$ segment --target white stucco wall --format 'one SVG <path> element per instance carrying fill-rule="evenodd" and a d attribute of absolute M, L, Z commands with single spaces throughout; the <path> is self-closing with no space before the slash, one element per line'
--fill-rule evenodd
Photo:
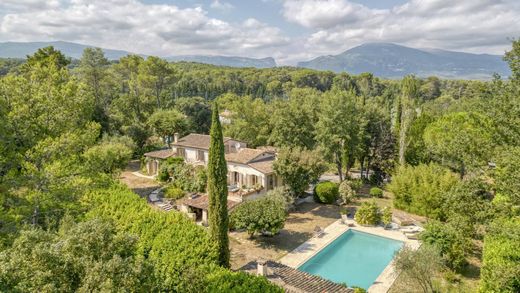
<path fill-rule="evenodd" d="M 189 149 L 187 148 L 186 147 L 185 152 L 186 158 L 185 156 L 186 161 L 191 162 L 195 162 L 197 157 L 197 151 L 193 149 Z"/>
<path fill-rule="evenodd" d="M 258 177 L 258 183 L 262 185 L 264 188 L 266 185 L 266 180 L 265 175 L 257 170 L 250 167 L 246 165 L 234 163 L 229 163 L 227 164 L 228 170 L 228 174 L 231 172 L 237 172 L 244 175 L 244 179 L 243 177 L 244 183 L 246 179 L 245 176 L 248 175 L 254 175 Z"/>

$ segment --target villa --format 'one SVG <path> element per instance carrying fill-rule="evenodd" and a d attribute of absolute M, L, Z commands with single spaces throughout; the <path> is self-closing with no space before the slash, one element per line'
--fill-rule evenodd
<path fill-rule="evenodd" d="M 274 173 L 273 164 L 276 158 L 276 150 L 272 147 L 264 147 L 256 149 L 246 147 L 247 143 L 224 136 L 225 156 L 228 172 L 227 176 L 228 190 L 228 208 L 231 209 L 241 202 L 258 198 L 264 195 L 268 191 L 282 185 L 282 179 Z M 175 133 L 171 149 L 164 149 L 144 154 L 146 158 L 146 169 L 149 175 L 155 176 L 158 172 L 162 161 L 172 156 L 183 157 L 186 163 L 199 166 L 207 166 L 211 136 L 202 134 L 190 134 L 181 138 Z M 208 196 L 203 194 L 193 194 L 181 201 L 180 210 L 192 214 L 194 220 L 206 222 L 207 218 Z"/>

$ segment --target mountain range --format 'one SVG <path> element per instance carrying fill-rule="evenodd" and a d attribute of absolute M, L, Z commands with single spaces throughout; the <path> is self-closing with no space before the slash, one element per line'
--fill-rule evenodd
<path fill-rule="evenodd" d="M 92 46 L 69 42 L 58 41 L 52 42 L 6 42 L 0 43 L 0 58 L 26 58 L 27 55 L 31 55 L 40 48 L 52 46 L 67 56 L 76 59 L 81 58 L 84 49 Z M 177 56 L 161 56 L 170 61 L 185 61 L 203 63 L 223 66 L 242 67 L 252 67 L 261 68 L 276 67 L 275 60 L 270 57 L 258 59 L 253 58 L 229 56 L 191 55 L 181 55 Z M 122 50 L 103 49 L 106 58 L 110 60 L 116 60 L 120 58 L 134 53 Z M 145 57 L 147 55 L 137 54 Z"/>
<path fill-rule="evenodd" d="M 367 43 L 348 50 L 337 55 L 320 56 L 309 61 L 299 62 L 297 66 L 311 69 L 358 74 L 365 72 L 370 72 L 379 77 L 388 78 L 401 78 L 408 74 L 414 74 L 420 77 L 435 76 L 452 79 L 491 79 L 495 72 L 506 78 L 510 73 L 509 68 L 500 55 L 477 54 L 449 51 L 437 49 L 417 49 L 391 43 Z M 71 58 L 79 59 L 84 49 L 92 46 L 69 42 L 57 41 L 53 42 L 8 42 L 0 43 L 0 58 L 24 58 L 28 55 L 33 54 L 38 48 L 53 46 Z M 161 56 L 169 61 L 186 61 L 233 67 L 245 67 L 268 68 L 277 66 L 275 61 L 272 57 L 262 58 L 253 58 L 230 56 L 208 55 L 179 55 L 175 56 Z M 124 50 L 103 49 L 108 60 L 115 60 L 132 53 Z M 139 54 L 144 57 L 147 55 Z"/>
<path fill-rule="evenodd" d="M 492 79 L 493 73 L 497 73 L 504 77 L 510 75 L 510 71 L 506 62 L 502 60 L 502 56 L 485 54 L 475 54 L 434 49 L 417 49 L 390 43 L 368 43 L 353 48 L 337 55 L 321 56 L 306 62 L 299 62 L 297 66 L 319 70 L 330 70 L 336 72 L 346 72 L 354 74 L 359 74 L 365 72 L 371 72 L 376 76 L 388 78 L 400 78 L 408 74 L 414 74 L 420 77 L 435 76 L 446 78 L 471 79 Z"/>

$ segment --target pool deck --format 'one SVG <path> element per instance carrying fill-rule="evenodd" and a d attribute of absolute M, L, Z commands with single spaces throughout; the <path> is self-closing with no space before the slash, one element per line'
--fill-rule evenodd
<path fill-rule="evenodd" d="M 319 237 L 313 237 L 280 259 L 279 262 L 293 268 L 297 268 L 300 266 L 333 241 L 345 232 L 350 229 L 388 238 L 401 241 L 407 246 L 416 249 L 420 246 L 420 241 L 408 239 L 401 231 L 395 230 L 386 230 L 382 227 L 368 227 L 357 225 L 354 227 L 349 227 L 345 224 L 343 224 L 341 219 L 324 228 L 324 234 Z M 394 272 L 393 260 L 383 271 L 369 288 L 368 293 L 382 293 L 388 291 L 397 277 L 397 276 Z"/>

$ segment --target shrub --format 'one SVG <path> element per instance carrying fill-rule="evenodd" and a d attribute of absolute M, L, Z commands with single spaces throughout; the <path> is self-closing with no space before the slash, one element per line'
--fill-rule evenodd
<path fill-rule="evenodd" d="M 430 221 L 425 226 L 425 230 L 420 235 L 421 240 L 426 244 L 434 246 L 437 248 L 448 266 L 453 269 L 459 270 L 465 266 L 467 262 L 465 257 L 469 254 L 471 247 L 470 239 L 466 238 L 461 232 L 449 223 L 444 223 L 437 221 Z"/>
<path fill-rule="evenodd" d="M 164 191 L 164 197 L 170 199 L 176 200 L 181 198 L 184 197 L 185 193 L 182 189 L 179 188 L 172 185 L 169 185 Z"/>
<path fill-rule="evenodd" d="M 443 167 L 432 163 L 428 165 L 408 166 L 400 167 L 392 178 L 392 182 L 386 188 L 394 194 L 394 203 L 395 207 L 413 213 L 436 219 L 444 219 L 443 203 L 446 195 L 451 188 L 459 181 L 458 176 Z"/>
<path fill-rule="evenodd" d="M 246 229 L 250 237 L 253 237 L 256 232 L 268 232 L 275 235 L 284 225 L 286 217 L 286 202 L 285 198 L 269 192 L 266 196 L 259 199 L 244 202 L 238 206 L 232 211 L 230 219 L 230 225 L 236 229 Z"/>
<path fill-rule="evenodd" d="M 357 211 L 355 215 L 355 219 L 359 224 L 364 225 L 375 225 L 379 223 L 381 219 L 379 209 L 376 202 L 374 201 L 366 201 L 368 202 L 363 202 L 360 207 Z"/>
<path fill-rule="evenodd" d="M 372 187 L 369 192 L 370 196 L 373 197 L 382 198 L 383 196 L 383 190 L 380 188 L 376 187 Z"/>
<path fill-rule="evenodd" d="M 186 192 L 205 192 L 207 183 L 207 172 L 205 167 L 201 166 L 194 167 L 194 166 L 185 163 L 183 158 L 177 157 L 171 157 L 162 163 L 158 176 L 158 180 L 163 181 L 167 181 L 172 177 L 172 185 Z"/>
<path fill-rule="evenodd" d="M 481 273 L 480 292 L 505 292 L 507 293 L 520 292 L 520 216 L 505 220 L 498 220 L 491 225 L 489 231 L 484 240 L 483 259 L 483 264 Z"/>
<path fill-rule="evenodd" d="M 337 199 L 339 195 L 338 190 L 338 186 L 336 183 L 332 182 L 322 182 L 318 184 L 317 183 L 315 190 L 315 197 L 318 202 L 323 203 L 329 204 L 334 203 Z"/>
<path fill-rule="evenodd" d="M 354 191 L 357 192 L 360 190 L 363 185 L 363 181 L 360 179 L 351 179 L 350 181 L 349 179 L 349 184 Z"/>
<path fill-rule="evenodd" d="M 386 226 L 390 224 L 392 221 L 392 209 L 389 207 L 384 207 L 381 211 L 381 219 L 382 223 Z"/>
<path fill-rule="evenodd" d="M 339 185 L 339 195 L 344 204 L 348 204 L 352 202 L 356 196 L 356 192 L 354 190 L 351 186 L 349 181 L 345 180 Z"/>

